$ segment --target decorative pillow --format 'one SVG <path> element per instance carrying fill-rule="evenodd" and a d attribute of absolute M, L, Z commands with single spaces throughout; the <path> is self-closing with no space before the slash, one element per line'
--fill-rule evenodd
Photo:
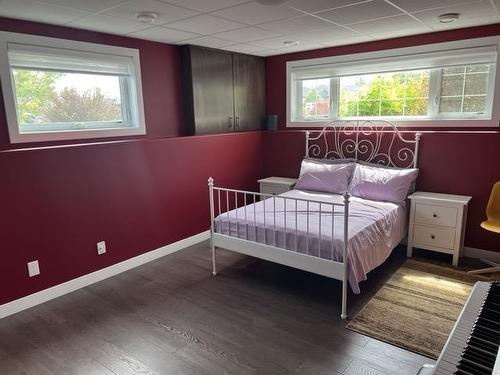
<path fill-rule="evenodd" d="M 348 189 L 349 183 L 356 165 L 354 164 L 336 164 L 326 163 L 319 161 L 314 161 L 310 159 L 304 159 L 301 165 L 301 169 L 299 179 L 295 186 L 296 189 L 317 191 L 341 194 L 345 193 Z"/>
<path fill-rule="evenodd" d="M 357 163 L 362 165 L 375 167 L 378 168 L 383 168 L 395 170 L 407 170 L 410 168 L 404 168 L 391 166 L 383 165 L 378 163 L 359 160 L 358 159 Z M 411 185 L 409 190 L 408 195 L 414 192 L 415 190 L 415 185 L 416 181 L 414 181 Z"/>
<path fill-rule="evenodd" d="M 382 201 L 387 201 L 397 203 L 403 202 L 409 194 L 410 189 L 414 184 L 418 175 L 418 168 L 406 169 L 388 168 L 381 166 L 370 166 L 361 164 L 357 164 L 349 189 L 351 194 L 361 198 Z"/>

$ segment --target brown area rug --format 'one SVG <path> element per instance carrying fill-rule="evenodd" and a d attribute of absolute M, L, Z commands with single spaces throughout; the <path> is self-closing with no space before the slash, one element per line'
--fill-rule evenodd
<path fill-rule="evenodd" d="M 439 355 L 467 299 L 473 285 L 478 280 L 490 280 L 484 277 L 468 275 L 464 270 L 460 270 L 449 266 L 444 266 L 410 259 L 405 262 L 347 326 L 348 329 L 352 330 L 414 352 L 436 359 Z"/>

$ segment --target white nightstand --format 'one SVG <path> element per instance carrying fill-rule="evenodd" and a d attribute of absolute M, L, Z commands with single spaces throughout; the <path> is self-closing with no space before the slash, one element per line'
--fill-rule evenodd
<path fill-rule="evenodd" d="M 468 204 L 471 198 L 470 196 L 464 196 L 434 193 L 424 192 L 416 192 L 408 197 L 411 201 L 411 205 L 407 255 L 411 258 L 413 247 L 445 253 L 453 255 L 453 265 L 457 267 L 459 258 L 463 245 Z"/>
<path fill-rule="evenodd" d="M 273 194 L 277 195 L 283 193 L 292 189 L 293 185 L 298 181 L 296 179 L 280 177 L 269 177 L 264 179 L 258 180 L 260 187 L 260 193 Z"/>

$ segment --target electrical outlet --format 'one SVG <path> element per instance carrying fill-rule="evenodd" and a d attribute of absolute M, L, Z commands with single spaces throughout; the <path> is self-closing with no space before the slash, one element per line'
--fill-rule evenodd
<path fill-rule="evenodd" d="M 98 255 L 102 255 L 106 253 L 106 245 L 105 241 L 102 241 L 97 243 L 97 251 Z"/>
<path fill-rule="evenodd" d="M 40 274 L 40 270 L 38 260 L 36 260 L 31 262 L 30 262 L 27 264 L 29 277 L 33 277 L 38 275 Z"/>

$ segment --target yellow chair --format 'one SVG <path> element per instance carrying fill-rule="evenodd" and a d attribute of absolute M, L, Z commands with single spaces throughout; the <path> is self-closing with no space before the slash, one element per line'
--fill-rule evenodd
<path fill-rule="evenodd" d="M 493 186 L 486 210 L 487 220 L 481 223 L 481 227 L 489 231 L 494 232 L 500 234 L 500 181 L 497 181 Z M 487 260 L 481 259 L 481 261 L 491 266 L 491 267 L 479 270 L 469 271 L 470 274 L 478 274 L 487 273 L 500 272 L 500 264 Z"/>

